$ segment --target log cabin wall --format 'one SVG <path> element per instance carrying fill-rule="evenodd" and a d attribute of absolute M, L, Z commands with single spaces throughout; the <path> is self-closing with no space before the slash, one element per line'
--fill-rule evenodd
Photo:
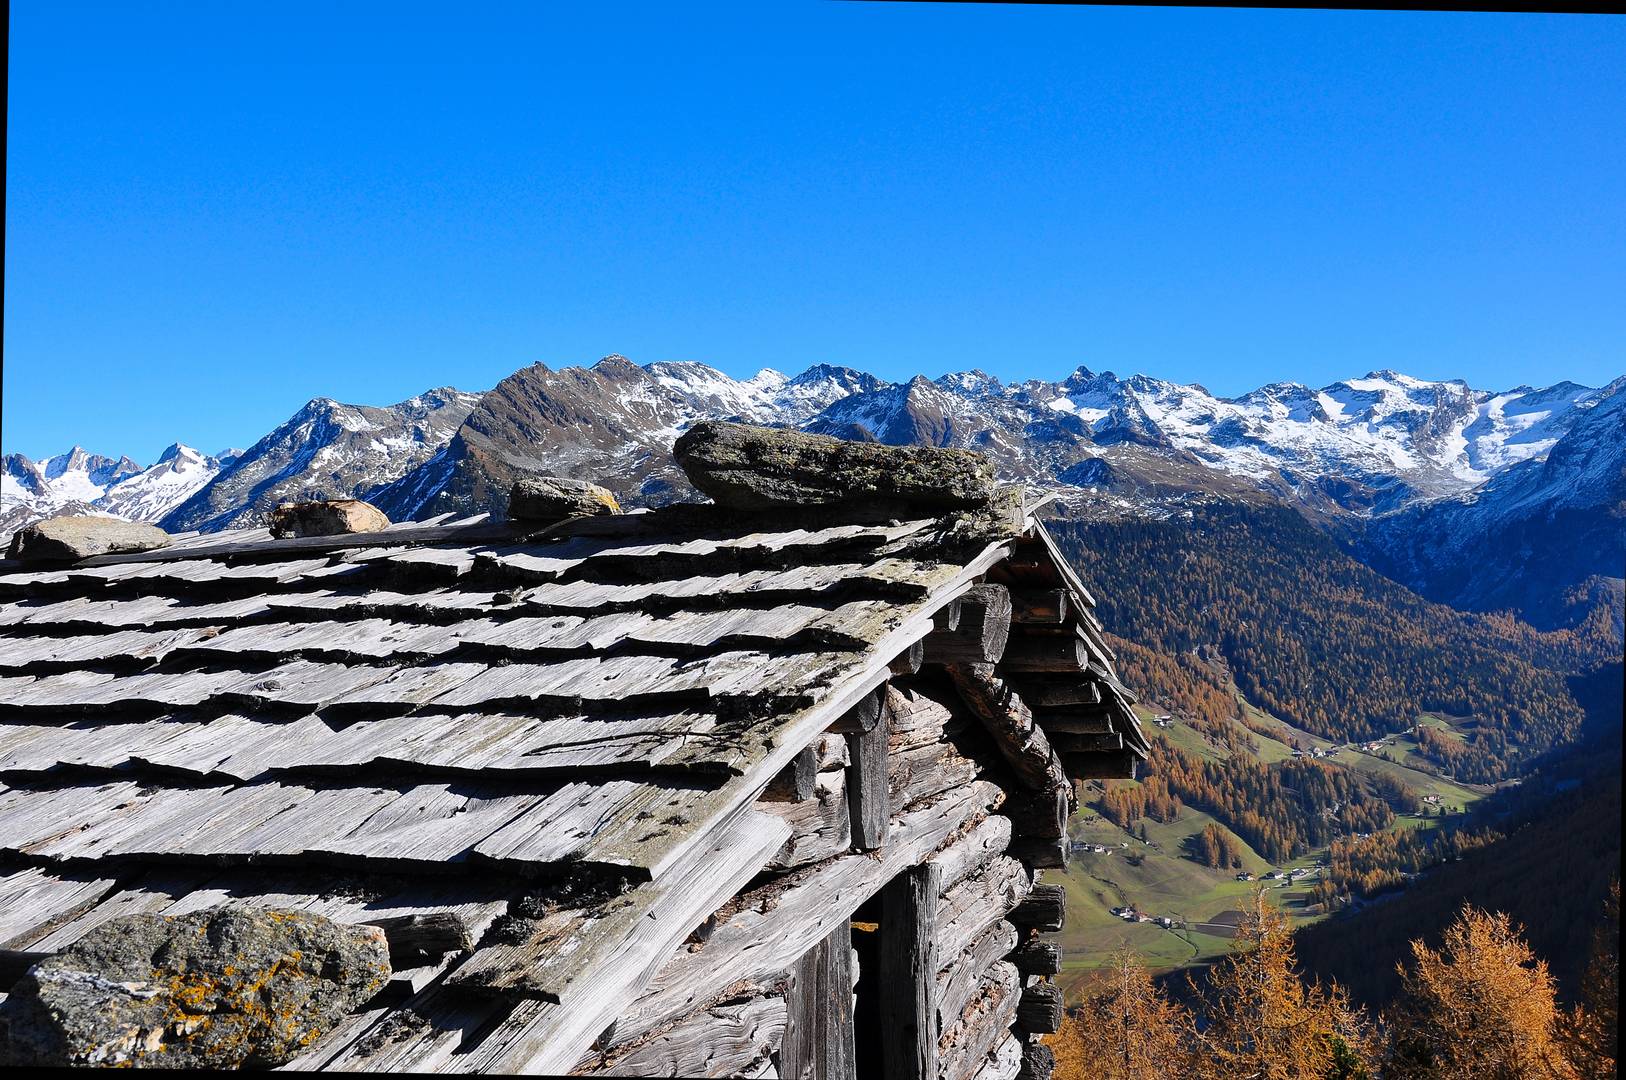
<path fill-rule="evenodd" d="M 793 833 L 751 886 L 714 914 L 664 967 L 600 1049 L 578 1064 L 577 1072 L 607 1075 L 728 1075 L 814 1078 L 859 1076 L 859 1063 L 876 1048 L 854 1047 L 851 1011 L 856 980 L 850 928 L 856 917 L 881 913 L 882 950 L 899 930 L 892 898 L 920 867 L 931 868 L 930 974 L 924 998 L 931 1010 L 924 1075 L 949 1080 L 990 1079 L 1049 1074 L 1036 1041 L 1060 1019 L 1044 1006 L 1055 959 L 1034 961 L 1038 934 L 1060 925 L 1058 907 L 1027 909 L 1040 871 L 1011 851 L 1022 831 L 1004 811 L 1024 803 L 1015 775 L 939 666 L 928 665 L 917 674 L 897 677 L 876 696 L 878 719 L 867 731 L 849 720 L 816 740 L 766 788 L 756 808 L 785 819 Z M 854 793 L 865 788 L 865 746 L 884 748 L 886 828 L 883 842 L 866 852 L 854 829 Z M 912 1000 L 910 980 L 883 958 L 878 972 L 885 1003 L 896 1013 Z M 880 1034 L 893 1037 L 909 1026 L 890 1017 Z"/>

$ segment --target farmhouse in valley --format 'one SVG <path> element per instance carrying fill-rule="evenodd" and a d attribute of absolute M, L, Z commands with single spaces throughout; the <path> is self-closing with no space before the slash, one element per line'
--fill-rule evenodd
<path fill-rule="evenodd" d="M 304 506 L 257 530 L 105 544 L 109 555 L 40 533 L 0 569 L 0 987 L 0 1038 L 9 1061 L 261 1065 L 328 1070 L 979 1080 L 1049 1075 L 1049 1055 L 1038 1039 L 1059 1023 L 1058 951 L 1039 936 L 1062 925 L 1063 891 L 1041 875 L 1064 861 L 1074 779 L 1132 776 L 1147 747 L 1084 589 L 1019 491 L 994 487 L 986 461 L 964 451 L 889 447 L 708 422 L 679 440 L 677 458 L 711 502 L 620 514 L 608 494 L 576 482 L 521 481 L 508 519 L 385 524 L 354 505 Z M 261 956 L 207 969 L 210 943 L 279 940 L 277 933 L 333 944 L 326 973 L 288 953 L 256 975 L 255 1000 L 297 1003 L 262 1017 L 235 983 Z M 175 966 L 176 943 L 143 946 L 134 975 L 110 958 L 188 927 L 190 967 Z M 47 1016 L 46 1000 L 85 1012 Z"/>

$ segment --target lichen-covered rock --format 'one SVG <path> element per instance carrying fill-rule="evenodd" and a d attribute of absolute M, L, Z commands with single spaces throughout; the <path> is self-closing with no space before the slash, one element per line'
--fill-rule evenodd
<path fill-rule="evenodd" d="M 138 552 L 162 548 L 170 543 L 170 535 L 153 525 L 106 517 L 65 515 L 33 523 L 14 534 L 9 551 L 10 557 L 32 562 L 71 561 L 98 555 Z"/>
<path fill-rule="evenodd" d="M 986 505 L 993 494 L 993 466 L 980 454 L 966 450 L 844 441 L 826 436 L 709 420 L 695 425 L 675 442 L 673 454 L 693 485 L 719 504 L 741 510 L 792 507 L 897 503 L 939 510 L 962 509 Z"/>
<path fill-rule="evenodd" d="M 290 1060 L 381 989 L 391 976 L 387 945 L 378 927 L 344 925 L 306 912 L 229 906 L 174 917 L 140 914 L 111 920 L 29 971 L 0 1006 L 0 1063 L 8 1065 L 71 1065 L 205 1068 L 267 1067 Z"/>
<path fill-rule="evenodd" d="M 275 508 L 269 516 L 268 526 L 274 538 L 340 535 L 381 531 L 391 524 L 390 519 L 378 508 L 362 500 L 346 499 L 283 504 Z"/>
<path fill-rule="evenodd" d="M 514 483 L 510 492 L 509 519 L 520 521 L 552 522 L 571 517 L 621 513 L 621 509 L 615 495 L 603 487 L 583 481 L 558 477 L 547 476 L 523 478 Z"/>

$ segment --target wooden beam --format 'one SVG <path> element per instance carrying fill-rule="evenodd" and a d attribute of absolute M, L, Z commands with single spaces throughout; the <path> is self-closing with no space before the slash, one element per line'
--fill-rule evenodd
<path fill-rule="evenodd" d="M 1047 932 L 1060 931 L 1065 919 L 1065 890 L 1061 885 L 1041 883 L 1034 886 L 1027 898 L 1007 915 L 1007 920 L 1020 927 Z"/>
<path fill-rule="evenodd" d="M 974 587 L 961 597 L 959 622 L 953 630 L 935 629 L 925 638 L 927 662 L 939 664 L 962 663 L 982 663 L 998 661 L 1005 651 L 1010 636 L 1011 618 L 1011 600 L 1009 590 L 1003 585 L 985 584 Z"/>
<path fill-rule="evenodd" d="M 1092 679 L 1080 674 L 1068 673 L 1055 674 L 1032 673 L 1020 675 L 1015 681 L 1024 699 L 1036 710 L 1057 707 L 1099 704 L 1102 699 L 1101 687 Z"/>
<path fill-rule="evenodd" d="M 938 1030 L 935 999 L 936 977 L 939 966 L 936 945 L 937 916 L 942 890 L 942 868 L 927 862 L 895 877 L 882 891 L 881 943 L 878 976 L 883 992 L 880 996 L 883 1076 L 891 1080 L 936 1080 L 938 1073 Z"/>
<path fill-rule="evenodd" d="M 1061 625 L 1065 623 L 1068 612 L 1067 592 L 1063 589 L 1029 588 L 1013 588 L 1011 592 L 1013 622 L 1025 625 Z"/>
<path fill-rule="evenodd" d="M 997 677 L 992 664 L 950 664 L 945 669 L 960 696 L 989 733 L 1003 757 L 1027 786 L 1043 791 L 1067 786 L 1066 776 L 1045 734 L 1034 722 L 1031 714 L 1019 696 Z"/>
<path fill-rule="evenodd" d="M 1011 960 L 1025 976 L 1040 976 L 1057 974 L 1060 970 L 1062 951 L 1060 946 L 1054 942 L 1034 940 L 1013 951 L 1010 955 Z"/>
<path fill-rule="evenodd" d="M 1087 669 L 1090 653 L 1086 643 L 1072 634 L 1034 634 L 1013 635 L 1000 662 L 1002 669 L 1008 672 L 1063 673 L 1081 672 Z"/>
<path fill-rule="evenodd" d="M 962 615 L 961 598 L 957 597 L 933 614 L 933 630 L 954 631 L 958 626 Z"/>
<path fill-rule="evenodd" d="M 1114 731 L 1112 711 L 1107 709 L 1081 707 L 1067 710 L 1035 710 L 1035 720 L 1051 735 L 1064 734 L 1105 734 Z"/>
<path fill-rule="evenodd" d="M 830 732 L 846 734 L 863 733 L 871 731 L 880 721 L 886 689 L 884 685 L 867 694 L 828 728 Z"/>
<path fill-rule="evenodd" d="M 852 936 L 847 924 L 841 924 L 796 963 L 786 995 L 787 1016 L 784 1037 L 780 1049 L 779 1077 L 783 1080 L 853 1080 L 856 1076 L 856 1054 L 853 1018 Z"/>
<path fill-rule="evenodd" d="M 817 751 L 811 746 L 802 750 L 765 788 L 762 797 L 765 801 L 780 802 L 802 802 L 814 796 L 818 768 Z"/>
<path fill-rule="evenodd" d="M 1069 846 L 1066 837 L 1026 837 L 1013 842 L 1010 848 L 1011 855 L 1036 868 L 1063 869 L 1069 864 Z"/>
<path fill-rule="evenodd" d="M 1021 1070 L 1017 1073 L 1017 1080 L 1049 1080 L 1054 1070 L 1055 1062 L 1054 1053 L 1048 1045 L 1037 1040 L 1030 1040 L 1024 1045 Z"/>
<path fill-rule="evenodd" d="M 869 729 L 847 734 L 849 758 L 846 775 L 847 793 L 853 845 L 860 850 L 870 851 L 883 847 L 891 814 L 888 768 L 888 726 L 884 695 L 870 695 L 878 701 L 876 720 Z"/>
<path fill-rule="evenodd" d="M 1063 1016 L 1063 1002 L 1060 988 L 1053 983 L 1041 981 L 1024 989 L 1017 1011 L 1017 1025 L 1028 1032 L 1040 1034 L 1054 1033 L 1059 1029 Z"/>
<path fill-rule="evenodd" d="M 890 662 L 889 667 L 891 674 L 895 676 L 906 676 L 918 673 L 924 662 L 925 646 L 924 638 L 916 641 L 907 649 L 899 654 Z"/>
<path fill-rule="evenodd" d="M 1002 812 L 1013 821 L 1013 835 L 1020 838 L 1056 838 L 1065 836 L 1067 820 L 1073 808 L 1071 785 L 1067 784 L 1044 791 L 1023 794 L 1008 801 Z"/>
<path fill-rule="evenodd" d="M 1120 750 L 1115 752 L 1080 754 L 1069 754 L 1064 759 L 1068 775 L 1078 779 L 1135 779 L 1139 758 L 1132 750 Z"/>
<path fill-rule="evenodd" d="M 1122 736 L 1116 732 L 1087 734 L 1069 733 L 1055 733 L 1050 737 L 1057 750 L 1064 755 L 1083 753 L 1115 752 L 1123 750 L 1124 744 Z"/>

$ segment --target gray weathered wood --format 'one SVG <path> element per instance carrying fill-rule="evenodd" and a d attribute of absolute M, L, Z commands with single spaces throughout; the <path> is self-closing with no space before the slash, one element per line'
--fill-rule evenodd
<path fill-rule="evenodd" d="M 852 945 L 851 934 L 847 926 L 838 926 L 795 964 L 786 996 L 786 1029 L 780 1051 L 779 1076 L 796 1080 L 853 1080 L 856 1076 L 856 1052 L 854 1043 Z"/>
<path fill-rule="evenodd" d="M 945 668 L 961 698 L 982 723 L 1002 755 L 1025 784 L 1043 792 L 1066 784 L 1066 777 L 1060 761 L 1052 751 L 1045 733 L 1034 722 L 1031 714 L 1019 696 L 996 676 L 994 666 L 989 664 L 952 664 Z"/>
<path fill-rule="evenodd" d="M 1003 670 L 1010 672 L 1067 673 L 1084 671 L 1087 667 L 1090 655 L 1087 645 L 1076 636 L 1065 634 L 1026 633 L 1012 636 L 1000 661 Z"/>
<path fill-rule="evenodd" d="M 847 769 L 847 799 L 851 820 L 852 843 L 861 850 L 875 850 L 884 844 L 891 808 L 887 766 L 888 729 L 886 708 L 877 707 L 877 721 L 869 730 L 847 735 L 850 763 Z M 871 695 L 880 706 L 885 700 L 879 695 Z"/>
<path fill-rule="evenodd" d="M 1054 838 L 1064 836 L 1068 817 L 1073 807 L 1072 793 L 1069 785 L 1039 792 L 1025 793 L 1009 800 L 1003 812 L 1013 820 L 1015 834 L 1022 837 Z"/>
<path fill-rule="evenodd" d="M 798 802 L 813 798 L 818 767 L 816 752 L 811 746 L 798 753 L 791 763 L 776 776 L 765 789 L 762 797 L 767 800 Z"/>
<path fill-rule="evenodd" d="M 1054 1053 L 1048 1045 L 1039 1040 L 1029 1040 L 1023 1044 L 1020 1070 L 1017 1074 L 1018 1080 L 1049 1080 L 1053 1072 L 1055 1064 Z"/>
<path fill-rule="evenodd" d="M 1102 699 L 1100 685 L 1089 677 L 1074 673 L 1047 674 L 1043 673 L 1024 673 L 1013 676 L 1013 680 L 1025 700 L 1036 711 L 1099 703 Z"/>
<path fill-rule="evenodd" d="M 829 731 L 844 734 L 855 734 L 869 732 L 881 721 L 885 698 L 885 687 L 866 696 L 831 725 Z"/>
<path fill-rule="evenodd" d="M 1061 885 L 1042 883 L 1034 886 L 1026 899 L 1009 913 L 1008 919 L 1020 928 L 1035 929 L 1044 932 L 1055 932 L 1061 929 L 1065 920 L 1065 890 Z"/>
<path fill-rule="evenodd" d="M 757 811 L 781 817 L 791 828 L 792 833 L 783 846 L 763 868 L 770 871 L 786 870 L 817 862 L 848 851 L 851 846 L 851 824 L 844 777 L 840 770 L 817 773 L 813 797 L 797 802 L 762 800 L 757 803 Z"/>
<path fill-rule="evenodd" d="M 1035 837 L 1020 838 L 1011 845 L 1011 854 L 1036 868 L 1049 868 L 1060 869 L 1068 866 L 1070 850 L 1066 837 Z"/>
<path fill-rule="evenodd" d="M 1060 945 L 1052 941 L 1034 940 L 1022 946 L 1011 953 L 1010 959 L 1025 976 L 1039 975 L 1043 976 L 1056 974 L 1060 971 L 1062 951 Z"/>
<path fill-rule="evenodd" d="M 700 1012 L 634 1046 L 613 1050 L 604 1065 L 590 1059 L 576 1070 L 590 1069 L 594 1075 L 641 1077 L 684 1077 L 761 1075 L 756 1072 L 788 1035 L 786 1001 L 783 997 L 763 996 L 736 1003 L 720 1004 Z"/>
<path fill-rule="evenodd" d="M 878 966 L 879 985 L 886 989 L 880 997 L 883 1075 L 892 1080 L 935 1080 L 938 1072 L 938 1029 L 935 997 L 937 973 L 940 967 L 936 947 L 937 915 L 942 893 L 942 867 L 928 862 L 894 878 L 882 891 L 881 939 Z"/>
<path fill-rule="evenodd" d="M 944 957 L 945 962 L 937 975 L 937 1008 L 941 1031 L 951 1027 L 994 964 L 1016 947 L 1020 934 L 1009 921 L 1000 919 L 987 926 L 979 937 L 956 953 Z"/>
<path fill-rule="evenodd" d="M 469 928 L 461 917 L 453 912 L 430 912 L 371 919 L 368 924 L 382 928 L 389 947 L 391 967 L 398 968 L 417 966 L 450 952 L 469 950 L 473 945 Z"/>
<path fill-rule="evenodd" d="M 1017 1011 L 1017 1023 L 1023 1030 L 1038 1034 L 1051 1034 L 1059 1029 L 1063 1016 L 1063 1001 L 1060 988 L 1053 983 L 1041 981 L 1024 989 Z"/>
<path fill-rule="evenodd" d="M 1006 650 L 1011 626 L 1011 604 L 1009 592 L 1004 585 L 984 584 L 969 590 L 961 599 L 960 617 L 954 629 L 935 629 L 925 640 L 927 662 L 939 664 L 962 663 L 981 663 L 998 661 Z"/>
<path fill-rule="evenodd" d="M 967 820 L 980 817 L 1004 797 L 997 784 L 980 779 L 905 810 L 892 822 L 887 845 L 878 852 L 844 855 L 769 882 L 741 897 L 740 907 L 716 927 L 699 950 L 678 953 L 658 973 L 646 994 L 624 1011 L 618 1029 L 631 1039 L 710 1002 L 725 988 L 739 981 L 769 982 L 837 925 L 846 926 L 852 912 L 890 880 L 933 852 Z"/>
<path fill-rule="evenodd" d="M 890 663 L 890 670 L 894 676 L 901 676 L 912 675 L 919 672 L 924 662 L 925 650 L 925 639 L 918 639 L 899 654 Z"/>
<path fill-rule="evenodd" d="M 943 1047 L 940 1075 L 944 1080 L 970 1080 L 984 1065 L 991 1054 L 1008 1038 L 1020 999 L 1020 976 L 1012 964 L 999 961 L 987 972 L 979 989 L 964 1008 L 956 1021 L 942 1036 Z"/>

